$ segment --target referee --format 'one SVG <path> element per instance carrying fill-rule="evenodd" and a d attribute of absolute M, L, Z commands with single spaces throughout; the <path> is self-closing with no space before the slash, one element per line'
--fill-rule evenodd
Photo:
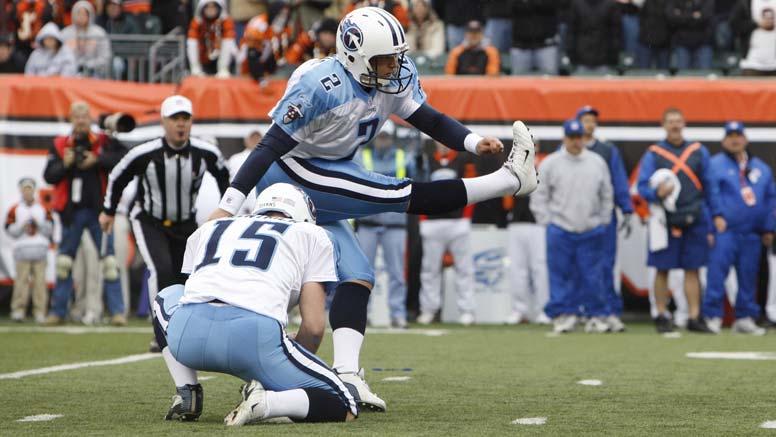
<path fill-rule="evenodd" d="M 190 137 L 193 111 L 191 101 L 183 96 L 175 95 L 164 100 L 161 107 L 162 124 L 165 136 L 133 147 L 110 172 L 102 213 L 99 218 L 100 224 L 104 231 L 110 232 L 118 204 L 124 189 L 133 179 L 137 179 L 137 193 L 130 213 L 135 239 L 150 272 L 148 283 L 149 302 L 153 302 L 157 292 L 168 286 L 185 282 L 186 277 L 180 272 L 187 239 L 197 228 L 195 204 L 205 172 L 209 172 L 216 180 L 222 196 L 229 185 L 229 172 L 218 148 L 206 142 Z"/>

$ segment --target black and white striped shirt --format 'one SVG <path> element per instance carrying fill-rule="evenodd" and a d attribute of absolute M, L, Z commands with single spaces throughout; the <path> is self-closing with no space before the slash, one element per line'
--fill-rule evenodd
<path fill-rule="evenodd" d="M 132 215 L 142 212 L 169 225 L 195 219 L 195 204 L 205 171 L 209 172 L 216 180 L 222 196 L 229 185 L 229 171 L 221 154 L 216 146 L 192 137 L 188 144 L 179 150 L 175 150 L 167 144 L 163 137 L 139 145 L 131 149 L 112 170 L 109 177 L 103 208 L 106 214 L 114 215 L 124 189 L 133 178 L 137 178 L 137 193 Z"/>

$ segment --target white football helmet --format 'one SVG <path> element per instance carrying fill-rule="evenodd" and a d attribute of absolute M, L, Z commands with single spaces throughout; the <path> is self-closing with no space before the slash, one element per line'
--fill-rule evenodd
<path fill-rule="evenodd" d="M 376 88 L 380 91 L 391 94 L 397 94 L 403 91 L 411 84 L 412 76 L 405 56 L 408 46 L 403 28 L 396 18 L 391 14 L 383 9 L 375 7 L 363 7 L 352 11 L 341 20 L 336 34 L 336 56 L 338 60 L 352 76 L 364 86 Z M 375 56 L 394 56 L 398 66 L 390 76 L 378 76 L 372 61 Z"/>
<path fill-rule="evenodd" d="M 255 215 L 273 211 L 282 213 L 292 220 L 299 222 L 303 222 L 316 223 L 316 211 L 312 201 L 304 191 L 293 185 L 286 183 L 275 183 L 265 189 L 258 195 L 254 209 L 252 213 Z"/>

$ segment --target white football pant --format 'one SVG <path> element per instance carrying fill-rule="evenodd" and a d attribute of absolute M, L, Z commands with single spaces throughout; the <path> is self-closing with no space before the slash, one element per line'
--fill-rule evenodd
<path fill-rule="evenodd" d="M 456 275 L 457 304 L 459 313 L 473 313 L 475 309 L 473 273 L 474 269 L 470 240 L 471 230 L 471 221 L 466 218 L 458 219 L 437 219 L 420 221 L 420 234 L 422 238 L 423 252 L 421 271 L 421 288 L 419 297 L 421 313 L 436 313 L 441 307 L 442 262 L 445 251 L 449 250 L 453 256 Z"/>

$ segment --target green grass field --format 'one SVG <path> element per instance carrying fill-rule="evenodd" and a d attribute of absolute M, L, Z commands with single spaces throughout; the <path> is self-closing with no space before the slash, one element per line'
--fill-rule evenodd
<path fill-rule="evenodd" d="M 202 382 L 205 393 L 205 412 L 198 423 L 165 422 L 162 418 L 169 405 L 174 389 L 161 357 L 125 364 L 69 370 L 10 379 L 0 378 L 0 435 L 168 435 L 190 433 L 211 434 L 322 435 L 435 435 L 458 436 L 481 435 L 755 435 L 776 431 L 759 428 L 764 421 L 776 419 L 776 361 L 707 360 L 686 358 L 688 352 L 729 351 L 773 352 L 773 336 L 757 337 L 734 335 L 702 336 L 683 333 L 681 338 L 658 337 L 651 325 L 630 324 L 628 333 L 597 335 L 578 333 L 557 337 L 547 336 L 547 327 L 472 327 L 439 326 L 447 332 L 439 337 L 417 334 L 369 334 L 361 357 L 372 389 L 388 402 L 388 413 L 364 413 L 352 424 L 257 425 L 227 430 L 222 424 L 223 416 L 238 402 L 240 380 L 220 373 Z M 103 333 L 19 332 L 34 325 L 15 325 L 5 322 L 0 323 L 0 374 L 71 363 L 111 359 L 144 353 L 151 336 L 148 326 L 137 322 L 128 333 Z M 25 416 L 59 413 L 63 416 L 52 421 L 16 422 Z M 513 419 L 547 417 L 545 425 L 513 425 Z M 329 362 L 332 353 L 329 337 L 321 348 L 321 356 Z M 604 383 L 599 386 L 577 385 L 577 381 L 596 378 Z M 383 378 L 409 375 L 409 380 L 391 383 Z"/>

